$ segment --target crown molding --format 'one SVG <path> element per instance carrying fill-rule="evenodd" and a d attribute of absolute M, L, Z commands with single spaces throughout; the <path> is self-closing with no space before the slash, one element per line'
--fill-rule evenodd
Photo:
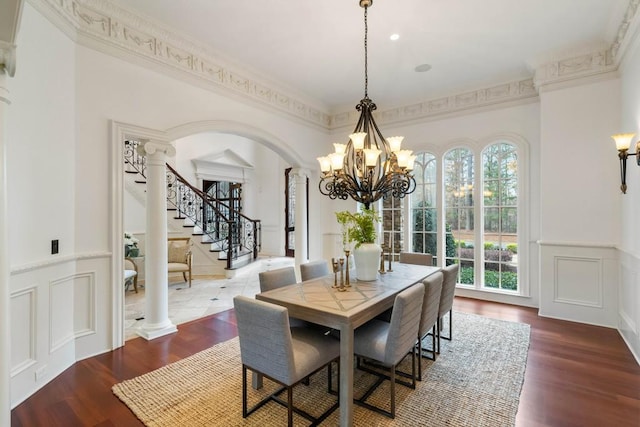
<path fill-rule="evenodd" d="M 133 55 L 167 66 L 185 76 L 195 77 L 206 82 L 208 88 L 213 89 L 222 88 L 269 106 L 313 124 L 326 128 L 331 120 L 329 114 L 293 96 L 273 88 L 246 75 L 247 73 L 237 70 L 225 64 L 204 48 L 157 25 L 148 22 L 104 0 L 28 0 L 31 4 L 48 18 L 54 25 L 61 26 L 62 30 L 80 43 L 114 56 Z M 69 34 L 69 24 L 74 29 L 76 34 Z"/>
<path fill-rule="evenodd" d="M 353 125 L 358 119 L 357 111 L 330 114 L 302 100 L 301 96 L 291 95 L 251 76 L 249 72 L 234 68 L 204 47 L 154 23 L 148 21 L 114 5 L 107 0 L 27 0 L 74 41 L 112 56 L 128 59 L 133 57 L 155 65 L 173 77 L 196 83 L 202 87 L 251 102 L 261 107 L 265 106 L 326 130 L 334 130 Z M 598 49 L 582 54 L 545 63 L 537 67 L 532 77 L 390 109 L 377 111 L 374 115 L 379 123 L 390 124 L 431 119 L 459 114 L 467 114 L 475 109 L 497 108 L 500 104 L 509 105 L 520 102 L 528 102 L 537 97 L 541 87 L 608 73 L 617 69 L 638 25 L 638 8 L 640 0 L 631 0 L 611 47 Z"/>
<path fill-rule="evenodd" d="M 16 45 L 0 40 L 0 73 L 6 72 L 9 77 L 13 77 L 15 75 L 16 59 Z"/>
<path fill-rule="evenodd" d="M 418 103 L 386 110 L 378 111 L 373 114 L 378 123 L 387 124 L 395 124 L 408 121 L 425 120 L 446 115 L 450 116 L 459 113 L 467 113 L 473 109 L 478 109 L 493 105 L 535 98 L 538 94 L 534 86 L 533 79 L 518 80 L 467 92 L 456 94 L 450 96 L 428 100 Z M 332 130 L 355 124 L 359 116 L 359 112 L 355 111 L 340 113 L 333 116 L 330 126 Z"/>

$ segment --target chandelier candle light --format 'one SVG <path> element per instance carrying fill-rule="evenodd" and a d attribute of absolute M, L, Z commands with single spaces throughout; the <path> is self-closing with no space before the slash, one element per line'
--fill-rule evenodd
<path fill-rule="evenodd" d="M 367 23 L 367 11 L 374 0 L 359 0 L 360 6 L 364 8 L 365 35 L 364 40 L 365 62 L 365 90 L 364 97 L 355 108 L 361 113 L 353 133 L 349 137 L 347 144 L 333 143 L 335 151 L 327 156 L 318 158 L 322 174 L 319 187 L 321 193 L 333 199 L 345 200 L 349 197 L 363 204 L 368 210 L 371 203 L 383 197 L 401 198 L 415 190 L 416 184 L 412 172 L 416 156 L 409 150 L 401 150 L 402 136 L 384 138 L 374 120 L 373 112 L 378 108 L 368 96 L 367 43 L 368 28 Z"/>

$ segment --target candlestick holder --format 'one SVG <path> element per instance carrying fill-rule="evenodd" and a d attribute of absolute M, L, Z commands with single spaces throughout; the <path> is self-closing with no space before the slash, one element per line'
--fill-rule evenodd
<path fill-rule="evenodd" d="M 349 270 L 349 266 L 350 262 L 349 263 L 350 257 L 349 259 L 350 253 L 350 251 L 349 250 L 345 250 L 346 263 L 345 280 L 345 286 L 347 287 L 351 287 L 350 280 Z"/>
<path fill-rule="evenodd" d="M 381 245 L 381 249 L 382 249 L 380 256 L 380 264 L 379 273 L 381 274 L 385 274 L 385 267 L 384 260 L 385 262 L 384 256 L 385 246 L 383 245 Z"/>
<path fill-rule="evenodd" d="M 392 265 L 393 254 L 393 250 L 391 247 L 388 256 L 388 265 L 387 272 L 393 272 Z"/>
<path fill-rule="evenodd" d="M 338 261 L 335 260 L 335 258 L 332 258 L 332 265 L 334 276 L 334 283 L 332 286 L 332 288 L 339 288 L 338 283 L 338 279 L 339 265 Z"/>
<path fill-rule="evenodd" d="M 346 290 L 344 283 L 344 259 L 342 258 L 341 257 L 339 261 L 340 265 L 340 285 L 338 289 L 341 292 L 347 291 Z"/>

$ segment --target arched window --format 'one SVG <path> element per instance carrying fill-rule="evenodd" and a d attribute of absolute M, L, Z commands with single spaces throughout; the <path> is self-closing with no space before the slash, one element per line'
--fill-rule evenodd
<path fill-rule="evenodd" d="M 508 290 L 518 290 L 517 269 L 518 227 L 518 159 L 516 147 L 510 143 L 499 142 L 489 146 L 483 150 L 482 156 L 483 174 L 483 231 L 482 236 L 484 252 L 484 287 Z"/>
<path fill-rule="evenodd" d="M 472 150 L 465 148 L 456 148 L 447 152 L 444 156 L 443 171 L 445 230 L 447 243 L 453 241 L 453 250 L 449 250 L 449 243 L 446 244 L 446 266 L 456 262 L 461 265 L 458 283 L 471 285 L 475 283 L 474 273 L 476 250 L 474 200 L 474 183 L 475 179 L 474 166 L 474 156 Z"/>
<path fill-rule="evenodd" d="M 437 228 L 438 220 L 437 191 L 437 161 L 435 155 L 428 153 L 418 153 L 414 165 L 414 176 L 416 180 L 416 188 L 414 192 L 411 196 L 411 216 L 412 226 L 411 231 L 412 251 L 422 253 L 428 253 L 432 254 L 434 263 L 437 264 L 438 250 Z"/>

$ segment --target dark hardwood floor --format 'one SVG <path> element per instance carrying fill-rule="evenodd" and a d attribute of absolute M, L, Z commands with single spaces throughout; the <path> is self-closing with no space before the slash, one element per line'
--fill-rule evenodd
<path fill-rule="evenodd" d="M 456 297 L 454 310 L 495 318 L 531 324 L 531 340 L 525 377 L 517 418 L 517 427 L 556 426 L 640 427 L 640 368 L 616 330 L 539 317 L 534 309 Z M 123 348 L 76 363 L 12 411 L 12 426 L 139 426 L 143 424 L 111 392 L 112 385 L 129 378 L 148 372 L 233 337 L 237 334 L 234 314 L 232 310 L 177 326 L 180 332 L 148 342 L 140 338 L 128 341 Z"/>

